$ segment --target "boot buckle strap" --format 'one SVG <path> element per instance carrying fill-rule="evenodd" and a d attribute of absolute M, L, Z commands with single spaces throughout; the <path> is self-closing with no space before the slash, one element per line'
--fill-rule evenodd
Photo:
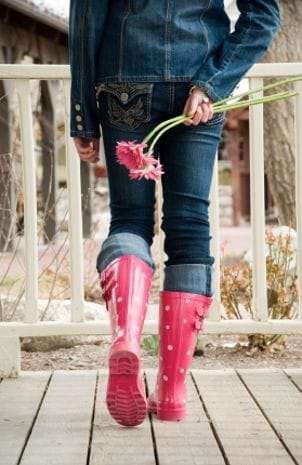
<path fill-rule="evenodd" d="M 107 291 L 106 291 L 102 293 L 103 299 L 106 301 L 104 302 L 108 302 L 109 301 L 111 297 L 111 293 Z"/>
<path fill-rule="evenodd" d="M 196 307 L 195 312 L 195 316 L 196 320 L 194 324 L 194 329 L 196 329 L 198 331 L 202 329 L 203 325 L 204 318 L 207 317 L 208 313 L 208 308 L 203 307 L 203 306 L 200 305 Z"/>
<path fill-rule="evenodd" d="M 100 284 L 102 292 L 102 296 L 106 303 L 106 307 L 108 310 L 107 306 L 107 302 L 111 299 L 112 293 L 113 288 L 116 286 L 116 281 L 109 281 L 105 278 L 100 280 Z"/>
<path fill-rule="evenodd" d="M 206 318 L 204 317 L 206 317 L 208 313 L 208 309 L 200 305 L 196 308 L 196 313 L 198 317 Z"/>

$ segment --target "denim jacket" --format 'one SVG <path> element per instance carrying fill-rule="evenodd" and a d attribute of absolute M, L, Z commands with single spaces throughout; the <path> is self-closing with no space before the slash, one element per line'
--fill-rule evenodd
<path fill-rule="evenodd" d="M 213 101 L 226 97 L 230 94 L 247 71 L 265 52 L 279 27 L 279 0 L 237 0 L 237 6 L 240 12 L 234 31 L 230 32 L 230 21 L 225 11 L 223 0 L 70 0 L 70 20 L 69 43 L 72 82 L 71 91 L 71 136 L 92 137 L 98 138 L 100 134 L 97 115 L 96 84 L 112 82 L 183 82 L 203 88 Z"/>

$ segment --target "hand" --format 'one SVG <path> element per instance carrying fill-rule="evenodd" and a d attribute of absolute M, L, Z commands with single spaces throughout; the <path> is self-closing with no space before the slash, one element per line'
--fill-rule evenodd
<path fill-rule="evenodd" d="M 87 162 L 96 163 L 99 159 L 99 139 L 95 138 L 92 138 L 74 137 L 74 143 L 79 156 L 82 161 Z"/>
<path fill-rule="evenodd" d="M 184 122 L 184 124 L 188 126 L 193 125 L 197 125 L 201 123 L 205 123 L 210 120 L 213 116 L 213 109 L 212 102 L 206 95 L 202 89 L 198 88 L 194 88 L 187 100 L 183 112 L 184 114 L 193 118 Z"/>

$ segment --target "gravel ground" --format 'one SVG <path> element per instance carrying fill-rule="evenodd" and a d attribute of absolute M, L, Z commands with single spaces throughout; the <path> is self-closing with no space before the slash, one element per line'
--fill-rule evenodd
<path fill-rule="evenodd" d="M 251 354 L 246 346 L 242 337 L 239 340 L 237 336 L 211 336 L 205 335 L 201 337 L 200 349 L 193 359 L 192 368 L 218 369 L 229 368 L 270 368 L 274 367 L 283 368 L 298 368 L 302 367 L 302 336 L 287 336 L 286 348 L 272 352 L 264 352 L 258 351 Z M 31 370 L 33 371 L 63 369 L 61 370 L 94 369 L 103 368 L 107 366 L 107 357 L 110 341 L 109 337 L 103 337 L 102 339 L 93 344 L 82 344 L 69 348 L 60 348 L 55 350 L 43 352 L 32 352 L 22 351 L 21 366 L 22 370 Z M 142 363 L 144 368 L 157 367 L 157 357 L 149 350 L 142 348 Z"/>

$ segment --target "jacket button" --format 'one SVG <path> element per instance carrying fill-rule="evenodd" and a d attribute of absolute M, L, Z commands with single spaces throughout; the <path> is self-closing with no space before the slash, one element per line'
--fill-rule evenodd
<path fill-rule="evenodd" d="M 122 92 L 120 96 L 122 103 L 127 103 L 129 98 L 129 96 L 126 92 Z"/>
<path fill-rule="evenodd" d="M 81 105 L 80 104 L 76 104 L 75 107 L 76 111 L 80 111 L 81 109 Z"/>
<path fill-rule="evenodd" d="M 76 116 L 76 121 L 79 122 L 83 121 L 82 120 L 82 117 L 79 115 Z"/>
<path fill-rule="evenodd" d="M 81 131 L 83 130 L 83 126 L 80 124 L 78 124 L 77 127 L 78 130 Z"/>

